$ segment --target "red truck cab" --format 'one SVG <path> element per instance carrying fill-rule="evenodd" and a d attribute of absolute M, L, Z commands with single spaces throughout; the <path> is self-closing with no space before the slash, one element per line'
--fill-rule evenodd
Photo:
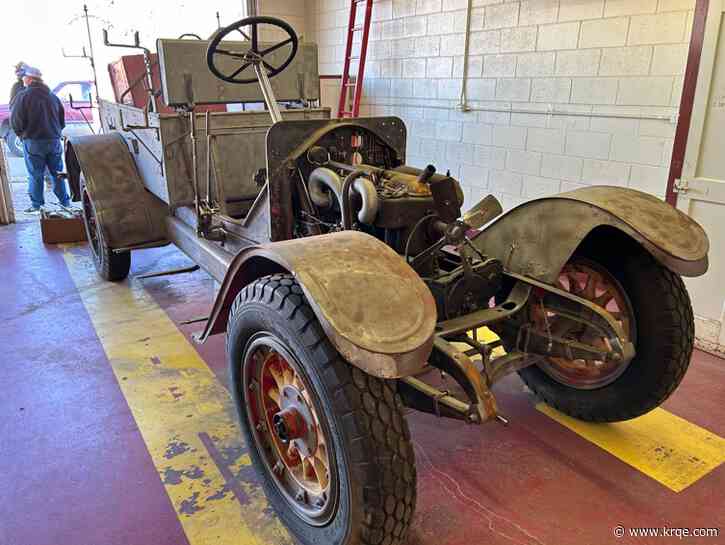
<path fill-rule="evenodd" d="M 65 117 L 66 127 L 63 132 L 64 135 L 73 135 L 91 133 L 89 123 L 93 123 L 93 111 L 91 104 L 92 81 L 62 81 L 51 90 L 62 101 L 65 111 Z M 23 156 L 22 142 L 13 131 L 10 125 L 10 104 L 0 104 L 0 136 L 5 142 L 11 156 Z M 73 100 L 73 107 L 71 107 L 71 96 Z"/>

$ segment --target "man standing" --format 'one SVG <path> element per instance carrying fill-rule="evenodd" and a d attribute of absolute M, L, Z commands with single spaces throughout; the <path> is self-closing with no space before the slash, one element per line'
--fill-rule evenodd
<path fill-rule="evenodd" d="M 29 174 L 29 195 L 32 203 L 25 213 L 38 213 L 45 203 L 43 181 L 46 167 L 53 178 L 54 192 L 61 206 L 69 206 L 70 200 L 64 181 L 58 174 L 63 170 L 61 136 L 62 130 L 65 126 L 65 113 L 61 102 L 43 82 L 41 72 L 36 68 L 25 66 L 23 78 L 25 89 L 16 96 L 12 106 L 11 119 L 12 128 L 23 141 L 25 163 Z"/>
<path fill-rule="evenodd" d="M 25 73 L 25 69 L 27 66 L 24 62 L 20 61 L 15 67 L 15 72 L 17 79 L 14 83 L 11 89 L 10 97 L 10 101 L 9 103 L 11 107 L 16 97 L 24 88 L 23 79 L 22 79 Z"/>

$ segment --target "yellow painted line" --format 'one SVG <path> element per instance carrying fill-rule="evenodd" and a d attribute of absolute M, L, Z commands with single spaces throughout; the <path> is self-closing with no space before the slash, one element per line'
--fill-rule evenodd
<path fill-rule="evenodd" d="M 665 486 L 676 492 L 680 492 L 712 471 L 725 462 L 725 439 L 659 407 L 644 416 L 628 421 L 606 424 L 584 422 L 565 415 L 543 403 L 537 403 L 536 408 L 564 426 Z"/>
<path fill-rule="evenodd" d="M 291 540 L 280 522 L 271 514 L 262 490 L 257 485 L 234 478 L 241 471 L 251 473 L 250 460 L 238 431 L 230 395 L 176 326 L 139 283 L 132 279 L 126 284 L 105 283 L 97 277 L 92 263 L 83 251 L 69 247 L 65 249 L 64 258 L 154 463 L 187 537 L 190 545 L 247 545 L 290 544 Z"/>
<path fill-rule="evenodd" d="M 663 409 L 658 408 L 644 416 L 629 421 L 607 424 L 583 422 L 563 414 L 543 403 L 538 403 L 535 408 L 614 456 L 676 492 L 680 492 L 718 467 L 725 461 L 725 439 Z M 480 328 L 478 332 L 479 337 L 486 342 L 498 340 L 496 334 L 487 328 Z"/>

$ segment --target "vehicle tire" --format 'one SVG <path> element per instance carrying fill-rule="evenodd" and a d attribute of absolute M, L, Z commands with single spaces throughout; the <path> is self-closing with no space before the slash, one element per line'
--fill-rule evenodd
<path fill-rule="evenodd" d="M 682 279 L 659 263 L 648 253 L 632 244 L 625 252 L 604 252 L 589 245 L 577 251 L 570 260 L 568 266 L 574 262 L 580 268 L 600 269 L 601 279 L 611 275 L 610 284 L 623 292 L 622 307 L 629 307 L 632 322 L 631 337 L 636 349 L 636 356 L 622 369 L 614 369 L 606 381 L 584 383 L 579 377 L 560 372 L 568 368 L 551 365 L 552 357 L 536 365 L 520 370 L 519 374 L 530 389 L 551 406 L 569 415 L 585 421 L 608 422 L 621 421 L 641 416 L 663 403 L 678 386 L 688 368 L 693 347 L 694 321 L 690 300 Z M 559 360 L 565 365 L 575 363 L 570 360 Z M 621 321 L 625 331 L 629 328 L 626 321 Z M 587 288 L 583 281 L 579 286 Z"/>
<path fill-rule="evenodd" d="M 115 282 L 123 280 L 129 275 L 131 260 L 131 251 L 116 253 L 107 244 L 101 228 L 98 222 L 95 207 L 82 179 L 82 196 L 83 216 L 87 239 L 90 247 L 95 267 L 100 277 L 105 280 Z"/>
<path fill-rule="evenodd" d="M 24 157 L 24 150 L 22 142 L 20 138 L 16 135 L 12 129 L 9 130 L 5 137 L 6 143 L 8 150 L 10 156 L 17 157 Z"/>
<path fill-rule="evenodd" d="M 395 545 L 404 543 L 416 503 L 416 473 L 413 449 L 400 397 L 396 393 L 395 382 L 371 376 L 345 362 L 329 341 L 297 282 L 291 275 L 278 274 L 264 277 L 245 287 L 237 296 L 232 307 L 227 332 L 227 350 L 233 395 L 241 427 L 268 500 L 292 535 L 303 545 Z M 286 410 L 295 415 L 287 426 Z"/>

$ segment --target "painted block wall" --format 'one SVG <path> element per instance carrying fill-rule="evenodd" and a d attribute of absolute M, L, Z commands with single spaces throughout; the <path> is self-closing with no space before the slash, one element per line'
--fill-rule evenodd
<path fill-rule="evenodd" d="M 307 24 L 306 4 L 305 0 L 257 0 L 257 7 L 259 15 L 275 17 L 282 19 L 291 25 L 299 36 L 307 39 Z M 264 32 L 262 39 L 272 41 L 278 38 L 284 39 L 284 33 L 273 32 Z"/>
<path fill-rule="evenodd" d="M 408 125 L 408 163 L 419 167 L 432 162 L 439 171 L 449 170 L 462 181 L 469 206 L 491 192 L 508 208 L 529 199 L 592 184 L 626 185 L 664 197 L 693 15 L 694 0 L 473 0 L 467 90 L 468 104 L 474 111 L 459 111 L 467 1 L 461 0 L 384 0 L 375 3 L 366 71 L 362 115 L 399 115 Z M 320 74 L 341 74 L 350 1 L 346 0 L 305 0 L 305 37 L 319 44 Z"/>

